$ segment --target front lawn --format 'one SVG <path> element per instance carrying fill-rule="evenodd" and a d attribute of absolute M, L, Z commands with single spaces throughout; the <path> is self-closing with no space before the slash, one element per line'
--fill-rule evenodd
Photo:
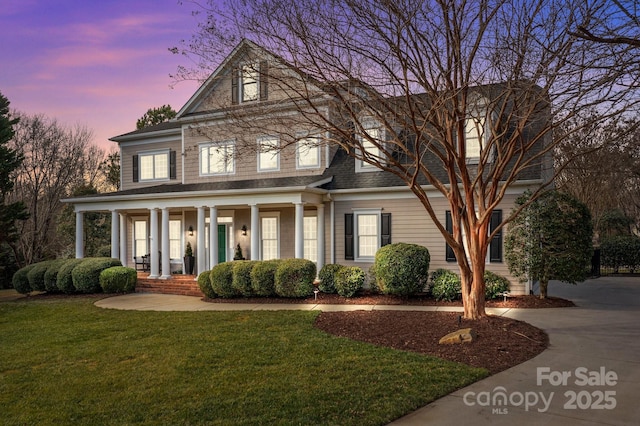
<path fill-rule="evenodd" d="M 95 307 L 92 298 L 27 300 L 0 302 L 0 424 L 258 424 L 316 424 L 365 425 L 384 424 L 454 390 L 486 376 L 486 371 L 422 355 L 383 348 L 329 335 L 312 327 L 318 312 L 299 311 L 253 312 L 142 312 L 106 310 Z"/>

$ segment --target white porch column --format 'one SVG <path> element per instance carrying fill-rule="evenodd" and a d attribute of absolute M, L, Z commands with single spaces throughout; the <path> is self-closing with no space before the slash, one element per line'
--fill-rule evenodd
<path fill-rule="evenodd" d="M 119 214 L 120 228 L 120 242 L 119 240 L 120 246 L 119 257 L 121 262 L 123 266 L 128 266 L 127 257 L 127 229 L 126 214 Z"/>
<path fill-rule="evenodd" d="M 209 256 L 209 264 L 211 269 L 218 264 L 218 226 L 217 228 L 218 216 L 217 207 L 211 206 L 209 209 L 210 226 L 209 239 L 209 245 L 210 249 Z"/>
<path fill-rule="evenodd" d="M 250 252 L 250 260 L 261 260 L 260 250 L 259 223 L 259 206 L 254 203 L 251 207 L 251 218 L 250 239 L 251 243 Z"/>
<path fill-rule="evenodd" d="M 158 223 L 158 209 L 153 207 L 150 211 L 150 273 L 149 278 L 159 278 L 159 246 Z"/>
<path fill-rule="evenodd" d="M 295 219 L 294 217 L 295 225 L 294 231 L 295 249 L 295 258 L 304 258 L 304 203 L 295 203 Z"/>
<path fill-rule="evenodd" d="M 111 213 L 111 257 L 118 259 L 119 257 L 119 245 L 120 229 L 119 231 L 120 221 L 119 214 L 116 210 L 112 210 Z"/>
<path fill-rule="evenodd" d="M 335 205 L 333 199 L 330 203 L 330 209 L 329 213 L 330 217 L 330 263 L 334 264 L 336 263 L 335 242 Z"/>
<path fill-rule="evenodd" d="M 77 259 L 83 258 L 84 256 L 84 212 L 80 211 L 76 211 L 76 229 L 75 250 L 75 254 Z"/>
<path fill-rule="evenodd" d="M 197 207 L 197 237 L 196 256 L 197 260 L 195 269 L 195 273 L 196 277 L 202 272 L 206 270 L 206 264 L 205 241 L 205 206 Z"/>
<path fill-rule="evenodd" d="M 161 267 L 162 275 L 159 277 L 162 279 L 167 279 L 171 277 L 170 262 L 170 239 L 169 235 L 170 231 L 169 222 L 169 210 L 165 206 L 162 210 L 162 221 L 161 228 L 162 226 L 161 241 L 161 261 L 162 269 Z"/>
<path fill-rule="evenodd" d="M 325 208 L 324 204 L 318 204 L 317 207 L 317 249 L 318 255 L 317 264 L 317 268 L 318 274 L 324 265 L 325 257 Z"/>

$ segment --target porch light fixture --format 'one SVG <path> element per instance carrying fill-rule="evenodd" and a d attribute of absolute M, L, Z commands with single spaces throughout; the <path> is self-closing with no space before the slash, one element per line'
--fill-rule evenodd
<path fill-rule="evenodd" d="M 192 226 L 189 226 L 188 231 L 189 231 L 189 235 L 192 236 L 194 235 L 194 230 Z"/>
<path fill-rule="evenodd" d="M 247 235 L 247 227 L 248 226 L 244 225 L 241 227 L 242 233 L 242 235 L 245 236 Z"/>

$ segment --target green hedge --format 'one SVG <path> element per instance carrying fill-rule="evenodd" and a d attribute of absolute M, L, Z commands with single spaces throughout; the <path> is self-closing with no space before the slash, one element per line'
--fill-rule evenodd
<path fill-rule="evenodd" d="M 257 262 L 251 271 L 251 282 L 254 295 L 264 297 L 268 297 L 276 295 L 275 288 L 275 274 L 279 265 L 282 261 L 278 260 L 269 260 L 265 261 Z"/>
<path fill-rule="evenodd" d="M 438 269 L 432 273 L 432 278 L 431 293 L 436 300 L 452 301 L 461 298 L 461 284 L 460 277 L 454 272 L 444 269 Z"/>
<path fill-rule="evenodd" d="M 363 269 L 358 267 L 350 267 L 344 266 L 336 272 L 334 279 L 335 287 L 337 292 L 340 296 L 348 298 L 354 296 L 357 292 L 361 290 L 364 284 L 366 275 Z"/>
<path fill-rule="evenodd" d="M 57 275 L 57 279 L 56 283 L 59 290 L 64 293 L 69 294 L 76 293 L 77 290 L 73 284 L 72 273 L 73 269 L 82 263 L 86 259 L 68 259 L 60 268 Z"/>
<path fill-rule="evenodd" d="M 601 265 L 605 267 L 613 268 L 616 273 L 622 268 L 628 268 L 630 272 L 634 272 L 640 268 L 640 237 L 633 235 L 621 235 L 605 238 L 602 242 L 600 247 L 601 251 Z"/>
<path fill-rule="evenodd" d="M 212 299 L 217 296 L 213 289 L 211 285 L 210 275 L 211 271 L 207 270 L 202 272 L 198 276 L 197 281 L 200 289 L 206 298 Z"/>
<path fill-rule="evenodd" d="M 233 262 L 224 262 L 214 266 L 211 271 L 210 276 L 211 286 L 215 294 L 224 298 L 231 298 L 238 295 L 233 287 Z"/>
<path fill-rule="evenodd" d="M 490 271 L 485 271 L 484 275 L 485 285 L 485 299 L 488 300 L 496 299 L 502 296 L 503 293 L 509 290 L 510 283 L 508 279 L 500 275 L 494 273 Z"/>
<path fill-rule="evenodd" d="M 115 266 L 122 266 L 120 260 L 112 258 L 87 258 L 80 264 L 73 269 L 72 274 L 73 284 L 78 293 L 94 293 L 101 292 L 102 288 L 100 286 L 100 275 L 103 270 Z"/>
<path fill-rule="evenodd" d="M 325 264 L 321 269 L 318 276 L 320 283 L 318 287 L 323 293 L 332 294 L 337 292 L 334 279 L 335 275 L 343 266 L 338 264 Z"/>
<path fill-rule="evenodd" d="M 408 296 L 422 291 L 428 283 L 428 272 L 430 260 L 430 256 L 427 248 L 421 245 L 404 243 L 397 243 L 384 246 L 379 249 L 375 255 L 374 268 L 374 272 L 376 279 L 376 285 L 381 293 L 403 296 Z"/>
<path fill-rule="evenodd" d="M 29 284 L 28 274 L 35 265 L 29 265 L 22 268 L 15 272 L 12 278 L 12 284 L 14 289 L 18 292 L 22 294 L 29 294 L 32 290 L 30 283 Z"/>
<path fill-rule="evenodd" d="M 233 262 L 233 271 L 232 286 L 236 293 L 242 296 L 249 297 L 253 296 L 254 294 L 251 277 L 252 270 L 257 263 L 257 261 L 247 260 L 239 260 Z"/>
<path fill-rule="evenodd" d="M 45 288 L 48 293 L 59 293 L 60 290 L 57 285 L 57 279 L 58 273 L 60 269 L 65 263 L 67 259 L 58 259 L 51 262 L 44 275 L 44 280 Z"/>
<path fill-rule="evenodd" d="M 121 266 L 114 266 L 109 268 L 105 269 L 100 272 L 99 279 L 100 286 L 105 293 L 129 293 L 134 291 L 137 281 L 137 271 L 133 268 Z"/>
<path fill-rule="evenodd" d="M 286 259 L 281 262 L 276 271 L 275 278 L 275 290 L 277 295 L 283 297 L 301 298 L 310 296 L 313 292 L 313 282 L 315 278 L 317 269 L 315 263 L 309 260 L 303 259 Z"/>
<path fill-rule="evenodd" d="M 46 272 L 52 261 L 48 260 L 49 261 L 44 261 L 34 264 L 30 271 L 28 272 L 27 276 L 32 290 L 44 292 L 46 289 L 44 279 L 44 275 Z"/>

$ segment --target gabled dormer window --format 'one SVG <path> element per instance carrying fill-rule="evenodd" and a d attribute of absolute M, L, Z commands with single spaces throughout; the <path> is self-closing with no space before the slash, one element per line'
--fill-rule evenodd
<path fill-rule="evenodd" d="M 239 68 L 234 69 L 232 77 L 232 104 L 252 102 L 260 100 L 262 101 L 267 100 L 268 94 L 268 64 L 265 60 L 258 62 L 249 62 L 242 64 Z"/>
<path fill-rule="evenodd" d="M 361 148 L 358 153 L 361 157 L 374 159 L 374 161 L 383 162 L 382 154 L 383 154 L 379 146 L 383 144 L 385 139 L 385 132 L 383 127 L 377 120 L 370 118 L 365 118 L 362 122 L 362 129 L 365 133 L 357 135 Z M 381 169 L 361 159 L 356 159 L 356 172 L 361 172 L 376 171 Z"/>

